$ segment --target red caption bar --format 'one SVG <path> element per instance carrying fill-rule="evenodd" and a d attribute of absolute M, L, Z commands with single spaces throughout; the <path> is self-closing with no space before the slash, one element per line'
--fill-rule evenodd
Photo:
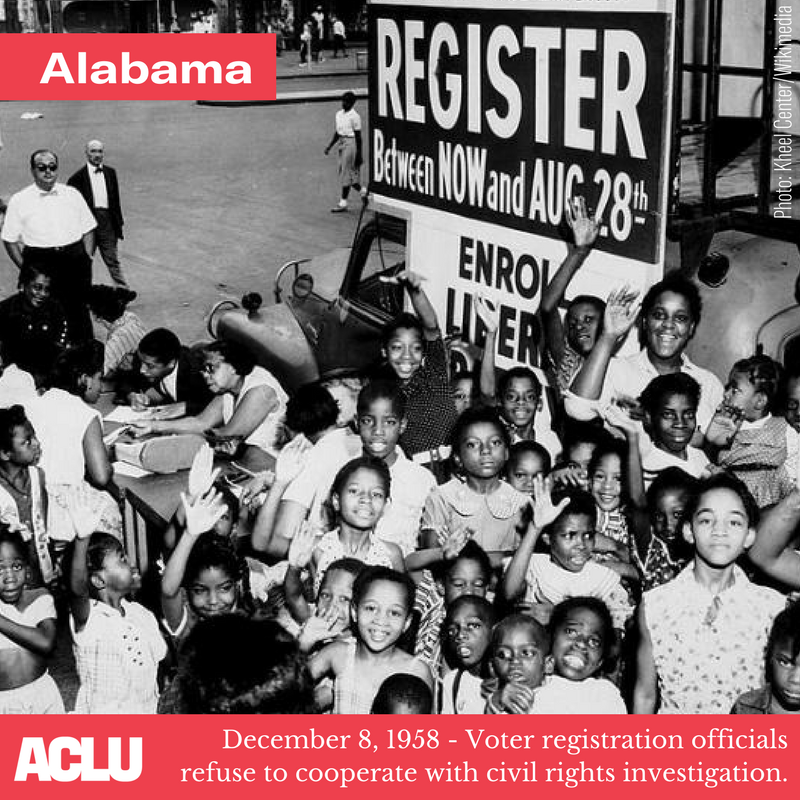
<path fill-rule="evenodd" d="M 8 717 L 0 728 L 0 793 L 3 797 L 138 800 L 150 798 L 258 798 L 341 798 L 349 800 L 407 800 L 434 796 L 440 800 L 486 800 L 493 797 L 591 798 L 595 800 L 670 800 L 712 796 L 733 800 L 800 797 L 800 769 L 797 758 L 800 723 L 792 716 L 601 717 L 496 716 L 321 716 L 115 717 Z"/>
<path fill-rule="evenodd" d="M 0 74 L 5 75 L 0 92 L 1 100 L 167 100 L 255 101 L 274 100 L 276 95 L 276 47 L 274 34 L 221 34 L 205 35 L 133 34 L 96 35 L 92 34 L 4 34 L 0 48 Z"/>

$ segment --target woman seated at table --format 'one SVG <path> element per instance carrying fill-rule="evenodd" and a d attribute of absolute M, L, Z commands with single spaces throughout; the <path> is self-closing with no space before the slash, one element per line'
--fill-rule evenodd
<path fill-rule="evenodd" d="M 207 385 L 215 396 L 202 412 L 195 416 L 175 419 L 153 419 L 133 425 L 134 435 L 141 437 L 149 434 L 174 433 L 204 433 L 224 451 L 229 453 L 242 441 L 245 451 L 240 458 L 251 469 L 263 470 L 273 467 L 276 453 L 276 440 L 285 410 L 287 396 L 277 380 L 265 369 L 256 365 L 255 360 L 248 350 L 235 342 L 217 341 L 204 348 L 202 369 Z"/>

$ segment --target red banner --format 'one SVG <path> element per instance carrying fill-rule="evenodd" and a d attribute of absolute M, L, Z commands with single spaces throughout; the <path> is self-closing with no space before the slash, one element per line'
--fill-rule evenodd
<path fill-rule="evenodd" d="M 29 35 L 4 34 L 0 51 L 0 74 L 5 76 L 0 94 L 2 100 L 184 100 L 247 101 L 276 99 L 276 43 L 274 34 L 223 34 L 205 35 L 121 34 L 110 36 L 84 34 Z"/>
<path fill-rule="evenodd" d="M 763 791 L 769 796 L 798 797 L 800 769 L 796 755 L 800 725 L 795 717 L 636 717 L 458 716 L 336 717 L 332 716 L 106 717 L 5 717 L 0 731 L 0 791 L 4 797 L 52 797 L 55 789 L 59 798 L 128 797 L 304 797 L 333 795 L 366 800 L 428 796 L 484 799 L 501 790 L 520 797 L 540 790 L 546 797 L 641 798 L 694 798 L 716 791 L 724 798 L 751 798 Z"/>

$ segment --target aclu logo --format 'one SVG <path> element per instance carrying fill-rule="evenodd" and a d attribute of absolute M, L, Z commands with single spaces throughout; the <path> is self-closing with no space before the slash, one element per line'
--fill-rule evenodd
<path fill-rule="evenodd" d="M 87 781 L 109 781 L 128 782 L 135 781 L 142 774 L 142 737 L 128 738 L 128 769 L 122 769 L 122 738 L 110 737 L 107 744 L 107 767 L 95 768 L 95 737 L 84 737 L 79 740 L 71 737 L 58 737 L 53 739 L 46 749 L 43 737 L 24 737 L 21 746 L 14 781 L 26 781 L 31 776 L 36 776 L 41 781 L 71 782 L 76 780 Z"/>

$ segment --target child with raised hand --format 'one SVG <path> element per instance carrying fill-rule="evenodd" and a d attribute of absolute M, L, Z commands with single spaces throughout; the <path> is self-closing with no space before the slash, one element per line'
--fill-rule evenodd
<path fill-rule="evenodd" d="M 417 548 L 422 514 L 426 498 L 436 486 L 436 480 L 429 470 L 406 457 L 399 445 L 399 440 L 407 426 L 405 398 L 396 381 L 374 380 L 367 384 L 358 395 L 357 406 L 357 424 L 365 455 L 383 460 L 389 468 L 393 494 L 376 526 L 376 535 L 382 540 L 396 544 L 405 558 Z"/>
<path fill-rule="evenodd" d="M 180 496 L 185 518 L 185 528 L 166 565 L 161 583 L 161 605 L 166 631 L 181 644 L 197 620 L 233 612 L 237 609 L 241 600 L 241 582 L 242 572 L 239 560 L 228 541 L 213 533 L 214 526 L 226 511 L 218 492 L 208 489 L 204 494 L 191 499 L 184 493 Z"/>
<path fill-rule="evenodd" d="M 26 543 L 29 574 L 27 584 L 29 588 L 51 584 L 58 574 L 47 530 L 47 495 L 44 472 L 37 466 L 41 453 L 39 442 L 22 406 L 15 405 L 5 409 L 0 409 L 0 521 L 15 530 L 19 530 Z"/>
<path fill-rule="evenodd" d="M 520 366 L 511 368 L 498 379 L 495 368 L 495 352 L 500 320 L 499 308 L 494 307 L 479 293 L 474 300 L 475 312 L 487 330 L 480 372 L 480 395 L 496 406 L 501 420 L 506 427 L 511 444 L 526 440 L 539 441 L 547 450 L 553 459 L 561 453 L 561 443 L 553 431 L 550 410 L 543 393 L 546 380 L 543 373 L 537 374 L 531 368 Z"/>
<path fill-rule="evenodd" d="M 785 605 L 786 598 L 774 590 L 753 584 L 736 563 L 755 540 L 759 511 L 747 488 L 735 477 L 722 473 L 703 481 L 687 509 L 682 535 L 694 546 L 695 558 L 675 579 L 644 594 L 639 610 L 640 643 L 638 648 L 634 708 L 634 713 L 654 713 L 660 695 L 660 713 L 726 713 L 740 694 L 761 683 L 764 652 L 773 619 Z"/>
<path fill-rule="evenodd" d="M 647 501 L 648 517 L 645 524 L 638 524 L 633 527 L 635 545 L 633 549 L 634 560 L 642 576 L 642 589 L 646 591 L 668 582 L 677 576 L 691 559 L 691 549 L 681 534 L 685 509 L 697 488 L 697 480 L 677 467 L 668 467 L 656 476 L 647 491 Z"/>
<path fill-rule="evenodd" d="M 159 662 L 165 657 L 167 649 L 153 614 L 138 603 L 126 600 L 134 585 L 134 574 L 120 542 L 110 534 L 94 530 L 102 514 L 90 500 L 77 493 L 70 499 L 69 511 L 77 534 L 67 572 L 71 591 L 70 608 L 70 625 L 74 643 L 74 652 L 80 684 L 74 713 L 112 713 L 117 714 L 156 713 L 158 699 L 157 674 Z"/>
<path fill-rule="evenodd" d="M 386 678 L 396 673 L 407 673 L 419 677 L 430 687 L 432 683 L 429 669 L 423 662 L 400 649 L 397 642 L 411 624 L 415 590 L 414 583 L 407 575 L 382 566 L 365 568 L 354 584 L 351 611 L 355 638 L 353 642 L 337 641 L 325 647 L 312 657 L 310 664 L 312 676 L 317 680 L 329 675 L 334 678 L 334 699 L 333 712 L 341 714 L 369 713 L 378 690 Z"/>
<path fill-rule="evenodd" d="M 406 560 L 409 571 L 434 566 L 445 560 L 445 548 L 449 540 L 461 533 L 464 539 L 449 549 L 457 553 L 470 535 L 488 553 L 494 566 L 499 566 L 503 558 L 513 552 L 517 545 L 516 525 L 521 510 L 530 499 L 501 480 L 509 449 L 508 434 L 495 411 L 487 408 L 471 408 L 460 416 L 453 431 L 453 461 L 463 474 L 464 481 L 454 478 L 433 491 L 426 501 L 421 527 L 421 549 L 409 555 Z"/>
<path fill-rule="evenodd" d="M 756 355 L 734 363 L 725 388 L 724 406 L 738 414 L 739 422 L 730 440 L 722 446 L 717 455 L 717 464 L 736 475 L 747 486 L 760 508 L 773 505 L 791 492 L 797 485 L 800 460 L 800 434 L 782 417 L 773 415 L 783 376 L 781 366 L 766 355 Z"/>
<path fill-rule="evenodd" d="M 371 714 L 430 714 L 433 710 L 433 694 L 427 683 L 417 676 L 404 673 L 398 673 L 387 678 L 382 684 L 376 696 L 371 710 Z"/>
<path fill-rule="evenodd" d="M 523 537 L 522 542 L 510 561 L 500 582 L 498 595 L 507 603 L 523 602 L 540 621 L 548 622 L 554 605 L 569 597 L 580 596 L 593 596 L 604 600 L 612 610 L 615 629 L 622 631 L 630 614 L 629 600 L 617 574 L 607 567 L 592 561 L 595 540 L 596 508 L 593 498 L 586 493 L 576 490 L 567 494 L 555 506 L 550 494 L 552 485 L 550 481 L 536 479 L 533 518 Z M 549 549 L 549 554 L 534 553 L 540 535 Z"/>
<path fill-rule="evenodd" d="M 598 446 L 607 444 L 611 439 L 611 435 L 601 426 L 587 422 L 570 421 L 567 426 L 564 441 L 564 448 L 561 458 L 555 465 L 550 474 L 555 488 L 575 488 L 589 491 L 588 467 L 594 452 Z"/>
<path fill-rule="evenodd" d="M 617 687 L 609 680 L 600 675 L 608 667 L 615 648 L 615 634 L 610 612 L 602 600 L 594 597 L 573 597 L 561 602 L 554 608 L 550 624 L 551 636 L 551 648 L 546 665 L 548 676 L 536 694 L 532 712 L 538 714 L 626 714 L 627 710 Z"/>
<path fill-rule="evenodd" d="M 746 692 L 737 699 L 732 709 L 731 714 L 800 714 L 800 603 L 795 602 L 775 617 L 770 633 L 766 651 L 766 685 Z"/>
<path fill-rule="evenodd" d="M 491 603 L 483 597 L 469 594 L 457 597 L 447 608 L 442 631 L 447 659 L 454 668 L 445 675 L 442 686 L 441 713 L 452 714 L 484 713 L 485 699 L 481 690 L 483 680 L 488 677 L 488 664 L 485 658 L 490 644 L 492 629 L 496 621 L 496 613 Z"/>
<path fill-rule="evenodd" d="M 31 588 L 27 585 L 28 567 L 28 549 L 19 532 L 0 525 L 0 714 L 46 714 L 64 713 L 64 704 L 55 682 L 48 672 L 47 662 L 55 647 L 56 637 L 56 608 L 52 597 L 45 588 Z"/>
<path fill-rule="evenodd" d="M 389 374 L 398 378 L 407 403 L 406 413 L 408 424 L 400 439 L 400 444 L 407 455 L 419 463 L 436 465 L 449 454 L 446 447 L 456 415 L 450 389 L 447 353 L 435 311 L 422 287 L 422 277 L 409 270 L 404 270 L 386 280 L 405 287 L 416 315 L 403 313 L 388 323 L 383 330 L 383 356 L 386 360 Z"/>
<path fill-rule="evenodd" d="M 506 481 L 515 489 L 524 494 L 532 497 L 533 493 L 534 479 L 538 476 L 547 477 L 551 470 L 551 460 L 548 451 L 539 443 L 532 441 L 521 441 L 512 445 L 509 451 L 509 457 L 506 463 L 505 476 Z"/>
<path fill-rule="evenodd" d="M 486 703 L 485 714 L 532 714 L 536 693 L 544 680 L 546 659 L 550 651 L 550 638 L 545 628 L 535 619 L 528 614 L 516 613 L 502 619 L 493 629 L 490 647 L 490 659 L 497 683 Z"/>
<path fill-rule="evenodd" d="M 335 560 L 348 557 L 354 558 L 368 565 L 381 565 L 403 572 L 405 565 L 400 549 L 395 544 L 379 539 L 376 534 L 376 526 L 390 495 L 391 481 L 389 470 L 384 461 L 372 456 L 362 456 L 347 463 L 338 473 L 331 488 L 330 505 L 336 520 L 336 527 L 326 533 L 316 544 L 312 553 L 310 569 L 315 591 L 319 591 L 324 573 Z"/>
<path fill-rule="evenodd" d="M 647 488 L 658 473 L 671 466 L 678 467 L 698 479 L 707 474 L 710 462 L 704 451 L 691 444 L 697 429 L 697 414 L 700 402 L 701 388 L 697 381 L 686 373 L 678 372 L 657 376 L 645 387 L 639 399 L 643 412 L 645 429 L 649 435 L 650 441 L 643 441 L 641 446 L 644 483 Z"/>
<path fill-rule="evenodd" d="M 288 556 L 288 562 L 283 585 L 287 608 L 294 624 L 285 626 L 296 636 L 303 651 L 309 652 L 320 644 L 348 634 L 350 625 L 350 607 L 355 578 L 365 567 L 364 563 L 354 558 L 343 558 L 332 562 L 324 572 L 314 606 L 305 599 L 303 580 L 303 575 L 310 565 L 318 539 L 308 525 L 304 525 L 292 541 Z"/>
<path fill-rule="evenodd" d="M 565 203 L 565 217 L 573 235 L 573 242 L 567 244 L 567 254 L 558 270 L 543 290 L 540 311 L 545 331 L 545 344 L 558 389 L 562 392 L 568 390 L 575 375 L 579 372 L 584 360 L 593 348 L 602 323 L 605 304 L 600 298 L 581 294 L 569 301 L 563 322 L 559 313 L 559 307 L 573 278 L 591 252 L 600 230 L 600 221 L 596 214 L 590 216 L 583 196 L 571 197 Z"/>

